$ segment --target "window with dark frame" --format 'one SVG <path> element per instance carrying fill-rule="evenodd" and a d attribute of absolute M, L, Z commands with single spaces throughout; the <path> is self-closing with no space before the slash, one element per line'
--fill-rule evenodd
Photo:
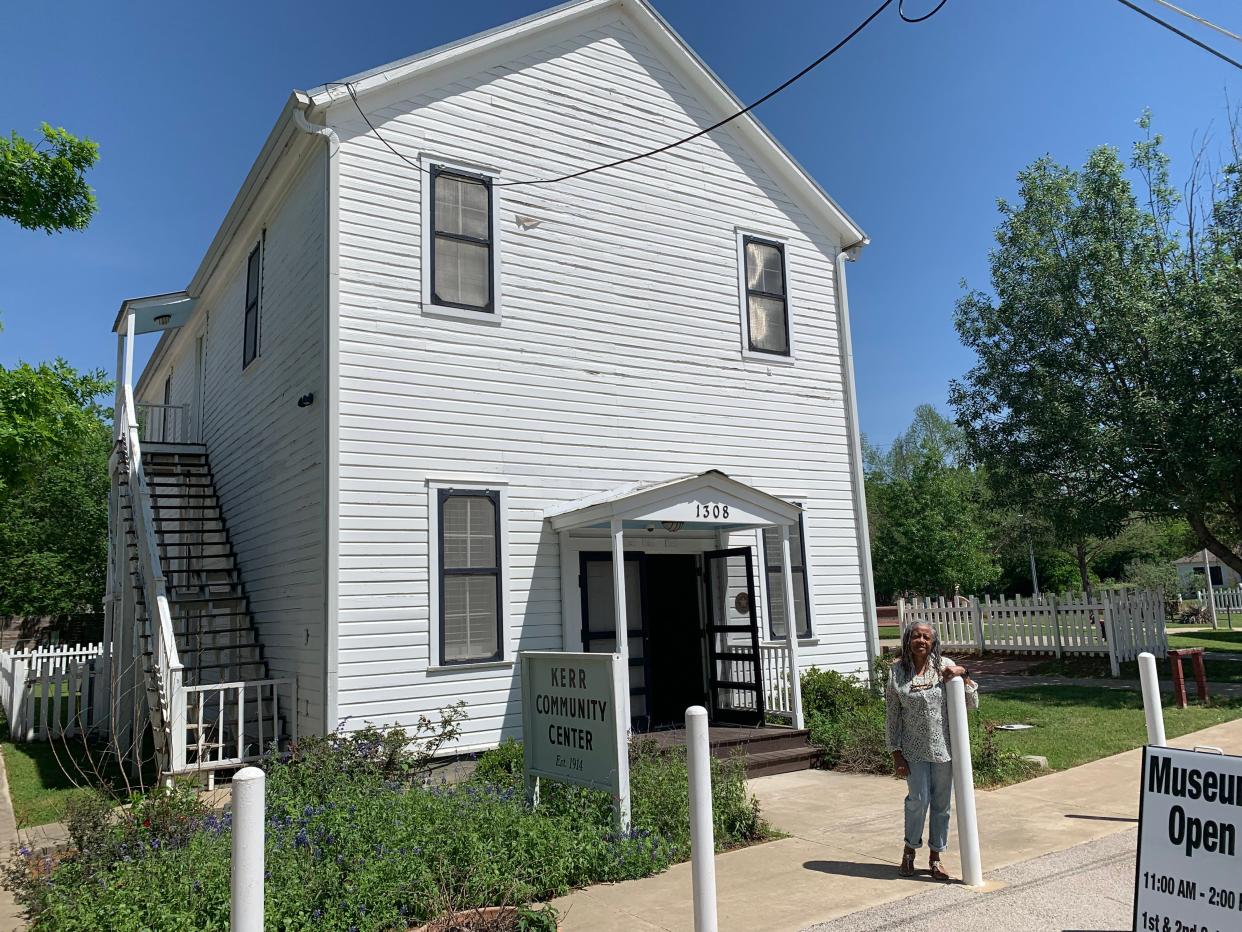
<path fill-rule="evenodd" d="M 491 490 L 469 490 L 441 489 L 438 494 L 439 528 L 439 627 L 441 664 L 498 661 L 503 659 L 500 547 L 500 518 L 499 493 Z"/>
<path fill-rule="evenodd" d="M 444 306 L 494 313 L 495 305 L 492 291 L 493 257 L 492 190 L 490 179 L 433 165 L 430 174 L 432 190 L 430 223 L 432 235 L 431 262 L 432 302 Z"/>
<path fill-rule="evenodd" d="M 782 244 L 744 235 L 743 242 L 746 282 L 746 307 L 749 349 L 754 352 L 789 356 L 790 350 L 784 248 Z"/>
<path fill-rule="evenodd" d="M 243 369 L 250 365 L 259 354 L 260 327 L 259 322 L 264 235 L 249 254 L 247 265 L 246 292 L 244 321 Z"/>
<path fill-rule="evenodd" d="M 762 533 L 765 553 L 766 583 L 768 606 L 769 634 L 772 639 L 784 639 L 786 635 L 786 620 L 781 537 L 779 528 L 764 528 Z M 797 631 L 798 638 L 808 638 L 812 636 L 808 607 L 809 597 L 802 515 L 798 523 L 790 528 L 790 545 Z"/>

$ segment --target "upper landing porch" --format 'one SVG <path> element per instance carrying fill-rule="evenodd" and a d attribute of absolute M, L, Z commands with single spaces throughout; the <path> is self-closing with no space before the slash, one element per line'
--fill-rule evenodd
<path fill-rule="evenodd" d="M 114 331 L 117 335 L 117 369 L 118 411 L 126 389 L 133 391 L 135 382 L 134 357 L 136 338 L 142 334 L 158 333 L 163 335 L 184 325 L 193 313 L 196 301 L 183 291 L 130 299 L 123 302 L 114 324 Z M 133 403 L 139 430 L 139 438 L 146 452 L 157 452 L 165 445 L 177 445 L 177 449 L 198 444 L 201 420 L 197 412 L 201 405 L 202 393 L 201 353 L 198 359 L 199 371 L 195 373 L 194 404 L 171 404 L 171 386 L 167 381 L 162 388 L 161 402 Z"/>

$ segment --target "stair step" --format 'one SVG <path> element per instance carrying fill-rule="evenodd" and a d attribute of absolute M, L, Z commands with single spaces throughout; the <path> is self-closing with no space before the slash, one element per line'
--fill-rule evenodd
<path fill-rule="evenodd" d="M 249 626 L 222 629 L 180 630 L 175 619 L 173 626 L 179 651 L 215 650 L 236 647 L 246 647 L 259 644 L 253 627 Z M 140 636 L 145 639 L 150 636 L 144 633 Z"/>
<path fill-rule="evenodd" d="M 746 778 L 750 778 L 813 769 L 823 754 L 818 748 L 805 747 L 800 749 L 786 749 L 747 754 L 745 758 Z"/>
<path fill-rule="evenodd" d="M 159 521 L 159 513 L 196 511 L 213 512 L 217 513 L 221 511 L 219 504 L 196 503 L 192 504 L 176 503 L 158 500 L 152 496 L 151 507 L 153 511 L 157 513 L 156 517 Z M 132 505 L 126 502 L 122 507 L 122 511 L 132 513 Z"/>
<path fill-rule="evenodd" d="M 712 733 L 711 748 L 714 757 L 727 758 L 740 751 L 748 755 L 766 752 L 805 748 L 809 742 L 809 731 L 805 729 L 794 729 L 779 727 L 770 727 L 751 731 L 740 731 L 737 737 L 719 737 L 717 733 Z"/>

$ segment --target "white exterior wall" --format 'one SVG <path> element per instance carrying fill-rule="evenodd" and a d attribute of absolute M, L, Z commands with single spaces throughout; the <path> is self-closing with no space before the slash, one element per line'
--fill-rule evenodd
<path fill-rule="evenodd" d="M 270 205 L 253 209 L 202 292 L 196 312 L 155 369 L 143 374 L 142 400 L 159 402 L 170 366 L 173 372 L 172 403 L 194 406 L 195 336 L 205 334 L 203 436 L 223 513 L 271 677 L 298 677 L 299 731 L 323 731 L 325 644 L 324 586 L 325 472 L 324 386 L 326 170 L 322 146 L 300 162 L 288 188 Z M 267 228 L 262 284 L 261 355 L 242 371 L 242 348 L 247 256 Z M 315 392 L 316 404 L 300 409 L 296 401 L 306 392 Z"/>
<path fill-rule="evenodd" d="M 565 183 L 496 189 L 495 225 L 499 240 L 501 318 L 451 319 L 424 312 L 421 303 L 420 173 L 370 135 L 347 98 L 328 113 L 340 136 L 340 469 L 339 716 L 399 723 L 465 696 L 471 704 L 461 747 L 487 745 L 519 729 L 518 685 L 511 667 L 429 671 L 428 480 L 507 482 L 511 563 L 508 660 L 519 650 L 562 647 L 561 566 L 558 537 L 542 520 L 547 506 L 641 480 L 659 480 L 715 468 L 769 493 L 806 502 L 815 639 L 802 647 L 802 664 L 856 671 L 867 663 L 834 295 L 835 236 L 815 226 L 726 130 L 659 157 Z M 422 155 L 499 170 L 500 182 L 573 170 L 687 134 L 716 120 L 624 22 L 612 14 L 547 43 L 435 76 L 438 89 L 403 83 L 362 100 L 385 139 L 413 163 Z M 796 362 L 747 358 L 742 351 L 736 228 L 786 238 Z M 516 216 L 535 218 L 537 227 L 520 229 Z"/>

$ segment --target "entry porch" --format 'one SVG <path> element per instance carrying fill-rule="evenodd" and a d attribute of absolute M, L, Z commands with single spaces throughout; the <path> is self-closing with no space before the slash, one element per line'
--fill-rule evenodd
<path fill-rule="evenodd" d="M 775 497 L 714 470 L 661 483 L 628 486 L 551 509 L 544 515 L 560 538 L 564 649 L 618 653 L 630 673 L 627 717 L 635 731 L 657 733 L 682 725 L 686 706 L 706 705 L 713 725 L 758 729 L 774 724 L 804 727 L 798 683 L 798 623 L 786 624 L 788 617 L 810 618 L 805 585 L 795 586 L 795 572 L 807 572 L 800 537 L 801 505 Z M 759 604 L 764 600 L 766 622 L 761 633 Z"/>

